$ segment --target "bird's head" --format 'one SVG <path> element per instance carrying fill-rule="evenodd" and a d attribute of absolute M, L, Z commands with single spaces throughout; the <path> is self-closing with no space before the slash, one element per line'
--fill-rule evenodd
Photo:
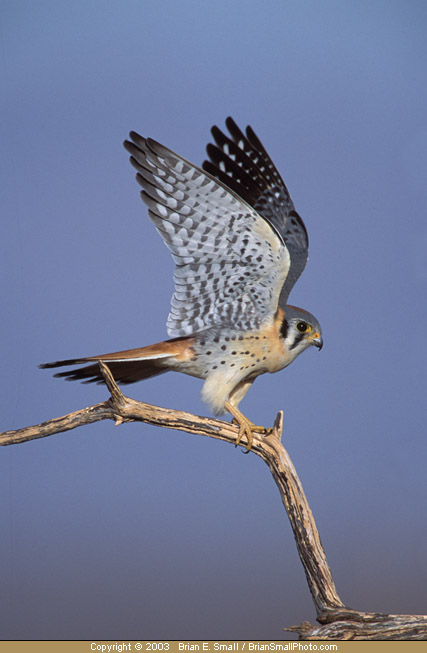
<path fill-rule="evenodd" d="M 284 315 L 280 331 L 281 336 L 287 349 L 292 357 L 292 360 L 308 347 L 312 345 L 316 347 L 320 350 L 323 346 L 323 342 L 321 328 L 317 319 L 309 312 L 293 306 L 287 305 L 284 310 Z"/>

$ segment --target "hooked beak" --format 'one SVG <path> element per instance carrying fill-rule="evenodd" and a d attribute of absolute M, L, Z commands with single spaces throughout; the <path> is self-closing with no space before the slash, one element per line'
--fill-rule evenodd
<path fill-rule="evenodd" d="M 311 345 L 313 345 L 320 350 L 322 349 L 323 345 L 323 340 L 321 335 L 319 332 L 315 332 L 312 336 L 309 337 L 309 341 Z"/>

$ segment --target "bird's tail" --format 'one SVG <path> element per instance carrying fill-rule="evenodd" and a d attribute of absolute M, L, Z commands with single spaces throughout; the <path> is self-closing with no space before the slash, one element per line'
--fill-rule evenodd
<path fill-rule="evenodd" d="M 71 366 L 91 362 L 95 363 L 76 369 L 56 373 L 54 377 L 62 377 L 68 380 L 80 380 L 87 384 L 93 382 L 100 383 L 104 381 L 97 361 L 102 361 L 106 363 L 117 382 L 123 384 L 130 384 L 174 369 L 179 362 L 190 359 L 193 355 L 191 345 L 192 339 L 183 337 L 170 340 L 144 347 L 95 356 L 57 361 L 41 364 L 40 368 L 47 369 L 65 366 Z"/>

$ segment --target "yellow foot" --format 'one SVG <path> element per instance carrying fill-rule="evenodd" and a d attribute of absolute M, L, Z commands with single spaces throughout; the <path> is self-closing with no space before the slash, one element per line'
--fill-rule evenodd
<path fill-rule="evenodd" d="M 272 429 L 256 425 L 246 417 L 234 406 L 230 402 L 226 402 L 225 407 L 233 416 L 232 422 L 239 426 L 239 432 L 237 437 L 235 446 L 237 447 L 244 435 L 247 440 L 247 451 L 251 450 L 253 442 L 253 434 L 258 433 L 263 435 L 267 435 L 271 433 Z"/>

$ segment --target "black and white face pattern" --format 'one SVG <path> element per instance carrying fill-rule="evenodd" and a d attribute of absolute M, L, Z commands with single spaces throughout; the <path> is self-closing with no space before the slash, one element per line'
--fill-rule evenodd
<path fill-rule="evenodd" d="M 320 324 L 314 316 L 305 310 L 287 306 L 285 315 L 281 326 L 280 333 L 286 347 L 293 359 L 310 345 L 315 345 L 319 350 L 323 347 L 323 342 Z"/>

